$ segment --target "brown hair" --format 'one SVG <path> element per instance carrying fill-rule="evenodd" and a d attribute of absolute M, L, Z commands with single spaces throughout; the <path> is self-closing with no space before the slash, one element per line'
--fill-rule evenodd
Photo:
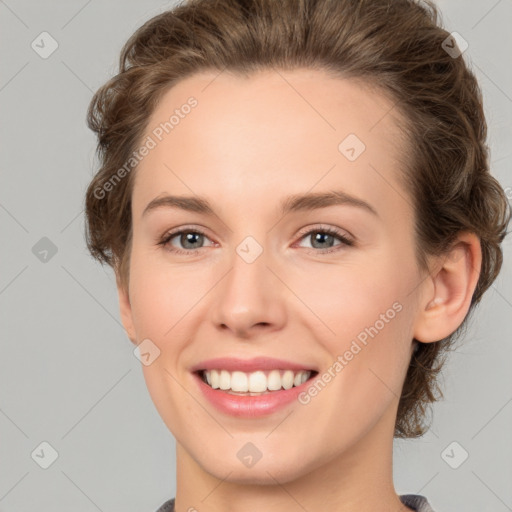
<path fill-rule="evenodd" d="M 392 98 L 406 125 L 402 128 L 407 141 L 408 168 L 403 178 L 415 208 L 416 248 L 420 268 L 427 269 L 427 256 L 445 254 L 459 232 L 470 231 L 480 238 L 483 258 L 480 276 L 465 320 L 451 336 L 434 343 L 420 343 L 410 362 L 398 408 L 394 437 L 417 437 L 426 433 L 425 420 L 427 407 L 442 395 L 437 382 L 437 375 L 475 306 L 498 275 L 502 264 L 501 246 L 511 214 L 504 191 L 489 171 L 489 160 L 481 93 L 475 77 L 460 56 L 452 56 L 444 50 L 449 33 L 440 26 L 438 10 L 431 1 L 391 0 L 193 0 L 184 2 L 144 23 L 125 44 L 120 55 L 119 73 L 102 86 L 93 97 L 88 112 L 88 125 L 97 135 L 101 167 L 90 183 L 86 196 L 86 244 L 94 257 L 114 268 L 124 287 L 128 285 L 131 242 L 131 197 L 134 173 L 107 187 L 136 149 L 159 99 L 178 81 L 199 71 L 227 71 L 245 74 L 262 69 L 314 68 L 321 69 L 375 86 Z"/>

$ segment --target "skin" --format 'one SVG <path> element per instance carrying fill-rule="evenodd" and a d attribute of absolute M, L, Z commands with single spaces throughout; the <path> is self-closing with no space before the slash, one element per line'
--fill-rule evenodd
<path fill-rule="evenodd" d="M 136 344 L 148 338 L 160 349 L 160 356 L 143 369 L 149 393 L 161 417 L 177 440 L 177 512 L 193 507 L 201 512 L 297 511 L 322 509 L 326 512 L 404 511 L 392 481 L 392 444 L 398 401 L 413 349 L 412 337 L 429 344 L 450 334 L 464 321 L 481 265 L 480 243 L 474 235 L 463 232 L 449 257 L 431 259 L 430 274 L 419 270 L 414 254 L 412 199 L 398 182 L 399 158 L 406 151 L 389 99 L 350 80 L 330 76 L 322 71 L 302 69 L 284 72 L 261 71 L 247 79 L 227 73 L 198 73 L 178 83 L 163 96 L 148 124 L 146 136 L 193 95 L 199 103 L 142 161 L 136 171 L 132 200 L 133 232 L 129 286 L 125 289 L 117 276 L 121 315 L 128 337 Z M 310 365 L 325 373 L 364 328 L 374 324 L 397 301 L 403 308 L 307 405 L 294 402 L 278 412 L 254 419 L 236 418 L 219 412 L 203 398 L 188 368 L 202 360 L 225 356 L 248 358 L 265 355 Z M 280 214 L 279 203 L 290 194 L 335 190 L 342 190 L 371 204 L 378 216 L 351 205 L 336 205 L 312 211 Z M 163 207 L 141 215 L 148 202 L 164 194 L 205 196 L 214 207 L 215 216 Z M 314 234 L 300 236 L 303 231 L 332 226 L 356 242 L 349 247 L 335 238 L 315 244 Z M 366 149 L 353 163 L 338 151 L 338 145 L 351 132 L 364 142 Z M 157 243 L 165 234 L 179 227 L 202 229 L 206 236 L 189 244 L 178 235 L 165 247 Z M 251 235 L 264 250 L 250 265 L 236 253 L 236 247 Z M 241 463 L 236 452 L 249 441 L 261 451 L 263 457 L 250 469 Z M 191 251 L 199 247 L 192 255 L 172 253 L 171 248 Z"/>

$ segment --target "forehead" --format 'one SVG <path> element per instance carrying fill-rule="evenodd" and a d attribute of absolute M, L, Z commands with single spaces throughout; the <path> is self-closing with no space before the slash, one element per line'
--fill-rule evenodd
<path fill-rule="evenodd" d="M 278 192 L 297 193 L 312 189 L 343 188 L 349 192 L 381 203 L 393 190 L 381 190 L 390 179 L 395 183 L 405 146 L 402 135 L 396 123 L 398 115 L 391 99 L 357 81 L 333 77 L 323 71 L 305 69 L 289 71 L 266 70 L 244 77 L 226 72 L 202 72 L 181 80 L 165 93 L 149 119 L 144 138 L 152 141 L 152 148 L 139 164 L 135 172 L 134 207 L 139 211 L 156 196 L 163 193 L 197 194 L 210 197 L 225 197 L 272 201 L 274 196 L 283 196 Z"/>

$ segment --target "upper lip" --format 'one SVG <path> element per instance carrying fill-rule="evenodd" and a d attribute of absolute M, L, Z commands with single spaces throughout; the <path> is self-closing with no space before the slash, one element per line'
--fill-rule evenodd
<path fill-rule="evenodd" d="M 221 357 L 202 361 L 190 368 L 190 371 L 195 372 L 203 370 L 223 369 L 229 371 L 235 371 L 250 372 L 260 370 L 271 370 L 278 369 L 298 371 L 303 370 L 309 370 L 316 371 L 312 366 L 285 360 L 267 357 L 258 357 L 250 359 L 244 359 L 228 357 Z"/>

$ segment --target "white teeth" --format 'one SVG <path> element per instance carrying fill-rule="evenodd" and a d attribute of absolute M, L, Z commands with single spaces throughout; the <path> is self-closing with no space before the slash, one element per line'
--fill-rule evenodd
<path fill-rule="evenodd" d="M 220 389 L 225 391 L 229 391 L 247 393 L 263 393 L 268 391 L 286 390 L 300 385 L 308 380 L 312 372 L 303 370 L 295 372 L 291 370 L 278 370 L 276 369 L 269 372 L 257 371 L 250 373 L 239 371 L 230 372 L 225 370 L 207 370 L 203 371 L 204 377 L 209 385 L 214 389 Z"/>
<path fill-rule="evenodd" d="M 279 370 L 272 370 L 269 374 L 267 378 L 267 389 L 272 391 L 279 390 L 281 389 L 282 385 L 281 378 Z"/>
<path fill-rule="evenodd" d="M 294 379 L 294 373 L 290 370 L 286 370 L 282 378 L 282 384 L 284 388 L 285 389 L 289 389 L 293 387 Z"/>
<path fill-rule="evenodd" d="M 248 391 L 255 392 L 262 392 L 267 390 L 267 379 L 263 371 L 257 371 L 249 374 L 248 385 Z"/>
<path fill-rule="evenodd" d="M 210 384 L 213 389 L 218 389 L 219 387 L 219 374 L 217 370 L 213 370 L 210 372 L 210 380 L 207 375 L 207 380 L 209 380 L 209 384 Z M 207 373 L 206 371 L 205 374 Z"/>
<path fill-rule="evenodd" d="M 230 388 L 230 382 L 231 380 L 229 372 L 223 370 L 220 372 L 219 381 L 219 388 L 223 390 L 226 390 Z"/>
<path fill-rule="evenodd" d="M 246 392 L 249 390 L 248 383 L 248 377 L 244 372 L 236 371 L 231 374 L 231 387 L 230 385 L 232 391 Z"/>

